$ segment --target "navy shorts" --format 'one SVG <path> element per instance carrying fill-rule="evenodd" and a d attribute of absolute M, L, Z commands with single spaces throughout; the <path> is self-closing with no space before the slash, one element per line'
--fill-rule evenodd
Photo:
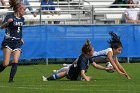
<path fill-rule="evenodd" d="M 67 78 L 71 80 L 77 80 L 78 76 L 79 76 L 80 70 L 79 71 L 76 67 L 72 66 L 71 66 L 68 73 Z"/>
<path fill-rule="evenodd" d="M 23 44 L 21 40 L 22 39 L 15 40 L 17 39 L 4 39 L 1 45 L 1 49 L 6 48 L 10 49 L 11 51 L 20 50 L 21 52 L 21 47 Z"/>

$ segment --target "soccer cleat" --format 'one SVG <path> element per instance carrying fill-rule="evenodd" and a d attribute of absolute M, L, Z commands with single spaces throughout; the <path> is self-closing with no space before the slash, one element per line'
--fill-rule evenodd
<path fill-rule="evenodd" d="M 46 77 L 44 76 L 42 76 L 43 81 L 48 81 Z"/>
<path fill-rule="evenodd" d="M 64 62 L 63 67 L 69 67 L 73 64 L 65 64 Z M 77 64 L 74 64 L 74 66 L 77 66 Z"/>
<path fill-rule="evenodd" d="M 9 83 L 13 83 L 14 82 L 11 78 L 8 82 Z"/>
<path fill-rule="evenodd" d="M 68 65 L 64 63 L 63 66 L 64 67 L 66 67 Z"/>
<path fill-rule="evenodd" d="M 58 72 L 58 70 L 53 70 L 53 74 L 54 73 Z"/>

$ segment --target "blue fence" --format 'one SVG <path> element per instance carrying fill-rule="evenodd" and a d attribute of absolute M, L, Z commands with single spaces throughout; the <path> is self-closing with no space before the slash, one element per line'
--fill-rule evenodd
<path fill-rule="evenodd" d="M 77 58 L 81 51 L 81 48 L 82 46 L 85 42 L 88 37 L 91 40 L 94 47 L 96 51 L 98 51 L 106 48 L 110 46 L 108 45 L 107 41 L 111 38 L 110 37 L 108 33 L 109 31 L 113 31 L 118 35 L 122 38 L 121 39 L 123 46 L 123 50 L 121 54 L 118 56 L 123 57 L 140 57 L 140 51 L 139 53 L 140 47 L 140 26 L 138 25 L 40 25 L 36 26 L 25 26 L 23 29 L 23 38 L 25 42 L 25 43 L 22 48 L 22 53 L 20 59 L 24 59 L 41 58 Z M 2 42 L 4 34 L 4 31 L 1 31 L 0 38 L 0 43 Z M 0 59 L 2 59 L 2 51 L 0 51 Z"/>

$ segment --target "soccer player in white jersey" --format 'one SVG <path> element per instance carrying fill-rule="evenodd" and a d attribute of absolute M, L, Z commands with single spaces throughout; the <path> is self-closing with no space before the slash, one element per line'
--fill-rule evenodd
<path fill-rule="evenodd" d="M 120 36 L 119 38 L 115 33 L 111 32 L 109 33 L 111 37 L 111 38 L 108 43 L 109 43 L 110 47 L 110 48 L 107 49 L 99 52 L 97 53 L 95 53 L 96 55 L 95 55 L 94 55 L 94 59 L 97 59 L 95 57 L 98 57 L 96 56 L 97 54 L 99 57 L 98 53 L 99 53 L 100 55 L 101 52 L 105 54 L 106 54 L 106 58 L 105 59 L 109 61 L 113 67 L 120 75 L 124 75 L 125 76 L 129 79 L 132 79 L 130 77 L 122 66 L 119 62 L 117 56 L 117 55 L 121 53 L 122 49 L 122 44 L 120 40 Z M 96 60 L 95 61 L 96 63 Z"/>
<path fill-rule="evenodd" d="M 104 50 L 99 51 L 97 52 L 95 51 L 93 55 L 93 58 L 95 62 L 108 62 L 108 67 L 111 67 L 115 70 L 120 74 L 125 76 L 129 79 L 132 79 L 130 77 L 122 66 L 119 62 L 117 56 L 117 55 L 121 53 L 122 49 L 122 44 L 120 40 L 120 36 L 119 38 L 115 33 L 111 32 L 109 33 L 111 37 L 111 38 L 108 43 L 109 43 L 110 46 L 111 47 Z"/>

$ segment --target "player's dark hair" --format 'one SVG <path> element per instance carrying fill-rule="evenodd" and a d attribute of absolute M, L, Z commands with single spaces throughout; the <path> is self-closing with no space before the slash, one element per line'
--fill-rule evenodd
<path fill-rule="evenodd" d="M 9 0 L 10 7 L 13 8 L 14 11 L 17 12 L 17 9 L 24 3 L 19 2 L 16 0 Z"/>
<path fill-rule="evenodd" d="M 13 9 L 16 13 L 17 11 L 17 9 L 22 5 L 24 4 L 22 3 L 17 3 L 14 7 L 13 5 Z"/>
<path fill-rule="evenodd" d="M 87 54 L 87 52 L 90 52 L 93 48 L 89 39 L 88 38 L 86 42 L 83 46 L 82 49 L 82 53 Z"/>
<path fill-rule="evenodd" d="M 17 3 L 17 0 L 9 0 L 9 4 L 12 9 Z"/>
<path fill-rule="evenodd" d="M 114 49 L 112 48 L 116 49 L 123 46 L 122 45 L 122 44 L 120 40 L 120 37 L 118 36 L 113 32 L 109 32 L 109 34 L 111 37 L 111 39 L 107 42 L 109 43 L 111 48 Z"/>

